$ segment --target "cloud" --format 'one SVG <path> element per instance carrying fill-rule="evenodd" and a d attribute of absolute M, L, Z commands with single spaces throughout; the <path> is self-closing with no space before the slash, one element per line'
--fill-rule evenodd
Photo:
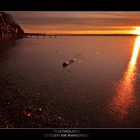
<path fill-rule="evenodd" d="M 114 28 L 119 26 L 126 29 L 126 27 L 131 26 L 140 26 L 140 12 L 56 12 L 58 11 L 53 12 L 49 12 L 31 11 L 32 12 L 26 11 L 8 11 L 21 26 L 26 27 L 26 29 L 31 27 L 32 25 L 32 30 L 38 27 L 39 28 L 43 28 L 44 26 L 44 30 L 53 30 L 57 29 L 62 30 L 87 30 L 100 30 L 107 29 L 109 30 L 113 28 L 115 30 L 119 29 L 118 28 Z"/>

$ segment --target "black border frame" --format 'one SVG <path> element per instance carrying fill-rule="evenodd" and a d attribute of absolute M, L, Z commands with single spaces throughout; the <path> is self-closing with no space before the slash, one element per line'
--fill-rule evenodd
<path fill-rule="evenodd" d="M 84 1 L 78 0 L 33 0 L 26 0 L 22 1 L 18 0 L 4 0 L 0 2 L 1 11 L 140 11 L 140 1 L 136 0 L 137 1 L 131 0 L 119 0 L 121 1 L 115 0 L 108 0 L 110 1 L 104 0 L 90 0 L 92 1 L 86 0 L 82 0 Z M 79 130 L 81 134 L 88 134 L 90 138 L 91 137 L 95 139 L 104 138 L 102 139 L 110 138 L 108 139 L 121 138 L 132 138 L 139 137 L 140 135 L 140 129 L 128 128 L 130 129 L 123 129 L 105 128 L 81 129 L 77 128 L 77 130 Z M 28 129 L 24 128 L 26 129 L 0 129 L 0 138 L 48 138 L 43 136 L 45 135 L 43 134 L 53 134 L 53 130 L 55 130 L 58 128 L 46 129 L 32 129 Z M 69 130 L 73 130 L 73 128 L 66 128 Z M 58 129 L 63 131 L 63 128 Z"/>

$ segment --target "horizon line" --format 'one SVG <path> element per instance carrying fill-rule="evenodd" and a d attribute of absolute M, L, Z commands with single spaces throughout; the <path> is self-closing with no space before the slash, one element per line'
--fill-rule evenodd
<path fill-rule="evenodd" d="M 122 33 L 115 34 L 111 33 L 113 34 L 81 34 L 73 33 L 75 34 L 71 33 L 33 33 L 29 32 L 31 33 L 25 32 L 25 35 L 43 35 L 47 36 L 51 35 L 55 35 L 59 36 L 57 35 L 62 36 L 139 36 L 139 34 L 120 34 Z"/>

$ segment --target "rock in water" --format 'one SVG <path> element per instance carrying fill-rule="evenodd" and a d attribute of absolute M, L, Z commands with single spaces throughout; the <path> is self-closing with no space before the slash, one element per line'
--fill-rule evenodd
<path fill-rule="evenodd" d="M 64 66 L 62 67 L 65 67 L 70 64 L 69 63 L 68 61 L 66 63 L 65 61 L 62 65 Z"/>
<path fill-rule="evenodd" d="M 81 54 L 82 53 L 78 53 L 74 58 L 69 60 L 70 61 L 63 62 L 62 66 L 65 67 L 72 63 L 77 61 L 79 58 Z"/>

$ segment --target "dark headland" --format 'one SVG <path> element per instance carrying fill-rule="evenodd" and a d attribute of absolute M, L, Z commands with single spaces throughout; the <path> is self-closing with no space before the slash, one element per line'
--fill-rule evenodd
<path fill-rule="evenodd" d="M 6 42 L 4 41 L 8 42 L 7 41 L 19 39 L 24 37 L 25 35 L 23 30 L 20 26 L 13 18 L 10 14 L 4 12 L 0 12 L 0 42 Z"/>

